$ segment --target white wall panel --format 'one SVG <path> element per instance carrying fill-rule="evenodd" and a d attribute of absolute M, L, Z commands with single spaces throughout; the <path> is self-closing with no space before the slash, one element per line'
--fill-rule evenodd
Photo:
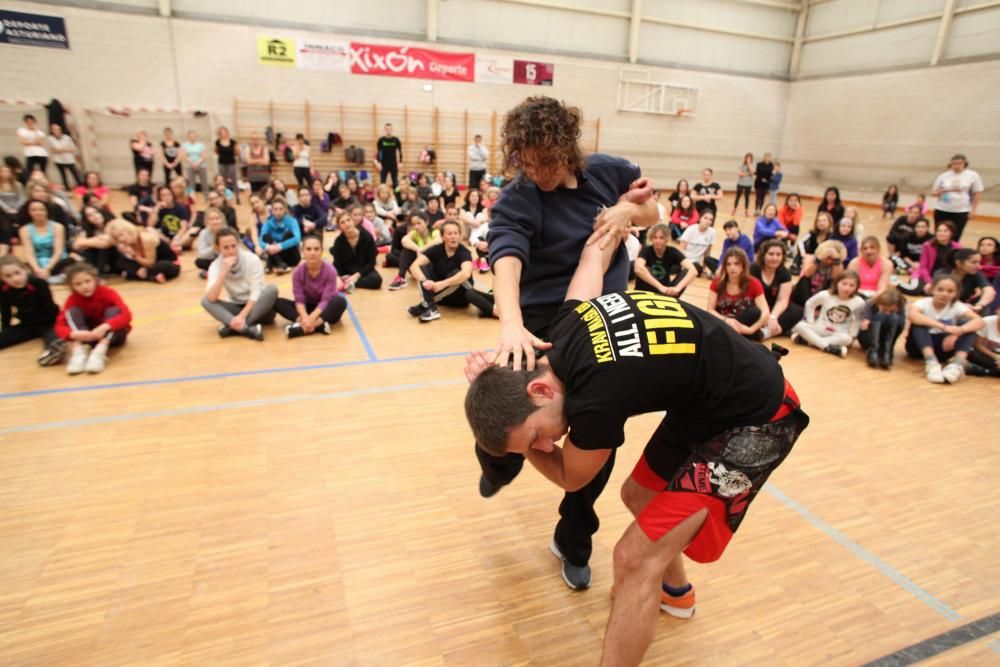
<path fill-rule="evenodd" d="M 536 51 L 549 51 L 579 54 L 585 56 L 603 56 L 624 59 L 627 52 L 628 21 L 624 19 L 487 0 L 441 1 L 438 12 L 438 31 L 441 41 L 453 40 L 465 43 L 482 43 Z"/>
<path fill-rule="evenodd" d="M 769 76 L 786 77 L 792 46 L 784 42 L 765 41 L 752 38 L 725 35 L 649 23 L 644 23 L 640 30 L 639 60 L 643 62 L 670 64 Z"/>
<path fill-rule="evenodd" d="M 336 29 L 369 30 L 387 33 L 422 35 L 426 33 L 426 3 L 418 0 L 365 0 L 361 2 L 302 0 L 281 0 L 280 4 L 269 0 L 241 0 L 237 3 L 230 0 L 171 0 L 175 13 L 186 17 L 212 16 L 301 25 L 313 25 L 326 29 Z"/>
<path fill-rule="evenodd" d="M 809 7 L 805 36 L 810 37 L 856 28 L 870 27 L 876 19 L 877 3 L 870 0 L 834 0 Z"/>
<path fill-rule="evenodd" d="M 938 26 L 937 22 L 925 22 L 885 30 L 857 34 L 837 39 L 824 40 L 805 44 L 803 48 L 799 77 L 803 78 L 819 75 L 836 74 L 855 71 L 867 71 L 907 65 L 925 64 L 929 61 Z"/>
<path fill-rule="evenodd" d="M 1000 7 L 992 9 L 972 12 L 955 16 L 944 51 L 943 58 L 948 59 L 1000 55 Z M 994 88 L 1000 82 L 994 81 Z"/>

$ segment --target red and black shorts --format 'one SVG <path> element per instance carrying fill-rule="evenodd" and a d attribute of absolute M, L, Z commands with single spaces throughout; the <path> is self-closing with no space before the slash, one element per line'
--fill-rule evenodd
<path fill-rule="evenodd" d="M 684 553 L 696 562 L 712 562 L 720 557 L 742 520 L 750 504 L 773 471 L 782 463 L 809 422 L 792 387 L 786 380 L 782 405 L 767 424 L 737 427 L 714 433 L 706 424 L 693 424 L 667 416 L 654 433 L 631 475 L 635 482 L 657 494 L 638 516 L 637 522 L 648 538 L 656 541 L 693 514 L 704 508 L 709 511 L 704 524 Z"/>

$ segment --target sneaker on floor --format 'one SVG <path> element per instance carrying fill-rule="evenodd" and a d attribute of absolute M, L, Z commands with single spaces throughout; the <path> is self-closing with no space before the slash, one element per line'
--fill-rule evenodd
<path fill-rule="evenodd" d="M 43 367 L 55 365 L 61 362 L 65 356 L 66 344 L 64 340 L 55 340 L 46 347 L 37 359 L 38 364 Z"/>
<path fill-rule="evenodd" d="M 391 291 L 395 291 L 407 287 L 407 281 L 405 277 L 397 275 L 390 283 L 387 289 Z"/>
<path fill-rule="evenodd" d="M 846 358 L 847 354 L 847 346 L 832 345 L 828 345 L 824 348 L 824 352 L 837 356 L 844 358 Z"/>
<path fill-rule="evenodd" d="M 356 288 L 356 284 L 354 283 L 347 283 L 344 290 L 347 294 L 353 294 Z"/>
<path fill-rule="evenodd" d="M 945 381 L 951 384 L 958 383 L 965 374 L 964 366 L 960 362 L 952 361 L 945 365 L 942 371 L 942 375 Z"/>
<path fill-rule="evenodd" d="M 566 560 L 554 539 L 550 544 L 550 550 L 554 556 L 562 561 L 562 577 L 567 586 L 573 590 L 585 590 L 589 588 L 591 584 L 591 569 L 589 565 L 577 566 Z"/>
<path fill-rule="evenodd" d="M 47 280 L 48 284 L 53 285 L 61 285 L 66 283 L 66 278 L 65 274 L 58 274 L 60 275 L 50 276 Z"/>
<path fill-rule="evenodd" d="M 496 485 L 492 483 L 482 474 L 481 474 L 479 482 L 479 492 L 482 498 L 489 498 L 497 494 L 506 484 L 502 484 Z"/>
<path fill-rule="evenodd" d="M 245 327 L 241 333 L 248 338 L 258 341 L 263 341 L 264 339 L 263 329 L 261 324 L 253 324 Z"/>
<path fill-rule="evenodd" d="M 220 338 L 226 338 L 236 335 L 238 334 L 227 325 L 221 325 L 218 330 L 218 334 Z"/>
<path fill-rule="evenodd" d="M 329 322 L 324 321 L 320 327 L 316 331 L 324 335 L 329 335 L 331 332 L 331 327 Z"/>
<path fill-rule="evenodd" d="M 328 232 L 332 232 L 336 231 L 336 226 L 331 222 L 324 227 L 324 231 Z"/>
<path fill-rule="evenodd" d="M 67 366 L 67 373 L 71 375 L 81 374 L 81 373 L 85 372 L 88 358 L 88 354 L 86 349 L 82 345 L 78 345 L 73 351 Z"/>
<path fill-rule="evenodd" d="M 286 274 L 292 270 L 283 262 L 275 266 L 275 271 L 278 275 L 282 275 Z"/>
<path fill-rule="evenodd" d="M 107 362 L 107 348 L 103 345 L 98 345 L 90 353 L 87 359 L 85 368 L 86 372 L 93 374 L 99 373 L 105 370 Z"/>
<path fill-rule="evenodd" d="M 661 589 L 661 600 L 660 609 L 668 614 L 677 618 L 689 619 L 694 615 L 696 608 L 696 603 L 694 587 L 692 586 L 684 595 L 677 597 L 671 595 Z"/>
<path fill-rule="evenodd" d="M 420 322 L 427 323 L 435 320 L 440 319 L 441 315 L 439 310 L 434 306 L 432 305 L 425 310 L 419 317 Z"/>
<path fill-rule="evenodd" d="M 419 303 L 409 307 L 407 310 L 408 314 L 413 317 L 419 317 L 428 309 L 428 305 L 422 301 Z"/>
<path fill-rule="evenodd" d="M 295 323 L 289 325 L 285 327 L 285 332 L 288 338 L 295 338 L 300 337 L 306 335 L 304 330 L 300 323 Z"/>
<path fill-rule="evenodd" d="M 790 340 L 794 343 L 802 345 L 806 345 L 808 344 L 797 332 L 793 332 L 790 336 Z"/>
<path fill-rule="evenodd" d="M 199 278 L 203 279 L 207 279 L 208 274 L 207 270 L 202 269 L 198 271 Z"/>
<path fill-rule="evenodd" d="M 945 382 L 945 378 L 940 363 L 935 359 L 925 361 L 925 373 L 928 380 L 933 383 L 937 384 L 941 384 Z"/>

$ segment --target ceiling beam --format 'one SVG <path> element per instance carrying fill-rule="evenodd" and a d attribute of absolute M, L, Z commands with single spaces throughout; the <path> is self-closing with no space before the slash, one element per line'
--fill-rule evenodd
<path fill-rule="evenodd" d="M 429 42 L 437 42 L 438 38 L 438 0 L 426 0 L 426 37 Z"/>
<path fill-rule="evenodd" d="M 632 0 L 628 42 L 628 58 L 630 63 L 636 63 L 638 60 L 640 31 L 642 19 L 642 8 L 643 0 Z"/>
<path fill-rule="evenodd" d="M 941 16 L 937 34 L 930 60 L 930 66 L 936 66 L 940 59 L 947 41 L 954 14 L 956 0 L 945 0 L 945 4 L 943 12 Z"/>
<path fill-rule="evenodd" d="M 798 14 L 795 34 L 789 69 L 789 78 L 794 81 L 798 76 L 800 69 L 801 57 L 806 25 L 808 16 L 808 4 L 803 4 Z"/>

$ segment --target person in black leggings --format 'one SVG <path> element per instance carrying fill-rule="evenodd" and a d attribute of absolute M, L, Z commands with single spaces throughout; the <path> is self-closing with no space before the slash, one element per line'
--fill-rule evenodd
<path fill-rule="evenodd" d="M 765 153 L 761 161 L 756 165 L 754 186 L 755 190 L 755 216 L 760 214 L 765 201 L 768 195 L 774 168 L 770 153 Z"/>
<path fill-rule="evenodd" d="M 609 233 L 621 240 L 633 224 L 648 228 L 660 218 L 649 182 L 641 179 L 640 168 L 624 159 L 600 154 L 584 156 L 578 140 L 582 112 L 551 97 L 530 97 L 506 114 L 502 133 L 504 168 L 518 174 L 492 207 L 488 251 L 494 274 L 494 294 L 502 329 L 495 363 L 521 368 L 522 358 L 529 370 L 535 367 L 535 350 L 550 347 L 544 340 L 565 296 L 575 265 L 588 238 L 594 233 L 595 212 L 599 213 L 599 236 Z M 590 560 L 593 536 L 600 524 L 593 505 L 606 485 L 615 462 L 613 453 L 597 475 L 582 489 L 564 494 L 550 551 L 563 561 L 562 578 L 574 590 L 586 589 L 591 583 Z M 517 453 L 495 458 L 477 445 L 474 449 L 482 470 L 479 488 L 482 497 L 490 497 L 515 479 L 524 464 L 524 457 Z M 628 255 L 623 243 L 615 254 L 604 281 L 604 293 L 626 289 L 629 271 Z"/>
<path fill-rule="evenodd" d="M 353 292 L 355 288 L 368 289 L 380 289 L 383 280 L 376 268 L 377 251 L 374 240 L 370 234 L 356 226 L 349 212 L 341 212 L 336 219 L 340 233 L 330 249 L 334 265 L 342 279 L 345 292 Z"/>

